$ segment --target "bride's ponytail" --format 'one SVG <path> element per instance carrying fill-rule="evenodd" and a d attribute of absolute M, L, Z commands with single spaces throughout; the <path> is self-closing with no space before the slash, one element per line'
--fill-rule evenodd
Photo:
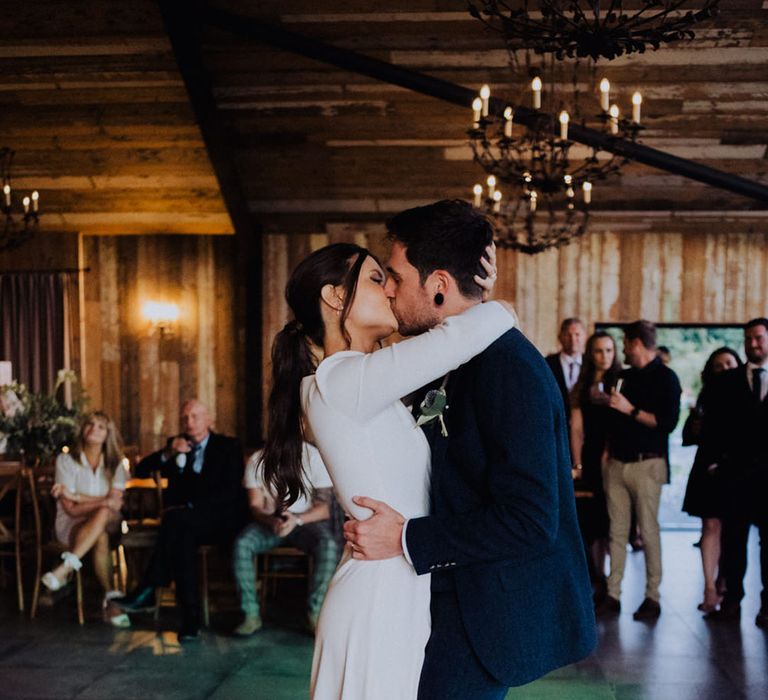
<path fill-rule="evenodd" d="M 314 373 L 316 365 L 312 346 L 323 348 L 325 329 L 320 307 L 322 290 L 325 285 L 345 285 L 344 308 L 341 315 L 343 332 L 343 320 L 354 297 L 360 269 L 368 251 L 356 245 L 339 243 L 327 246 L 313 253 L 298 265 L 287 284 L 285 297 L 295 317 L 275 337 L 272 348 L 272 386 L 268 403 L 269 424 L 262 459 L 264 485 L 275 498 L 278 511 L 288 507 L 302 495 L 308 495 L 303 466 L 304 440 L 303 417 L 301 405 L 301 382 L 304 377 Z"/>
<path fill-rule="evenodd" d="M 285 503 L 293 503 L 302 495 L 306 495 L 306 488 L 303 477 L 303 430 L 300 400 L 300 386 L 303 378 L 314 372 L 315 364 L 307 338 L 300 323 L 295 320 L 288 323 L 275 337 L 272 348 L 272 387 L 268 402 L 269 428 L 263 455 L 264 481 L 270 491 L 275 495 L 278 508 Z"/>

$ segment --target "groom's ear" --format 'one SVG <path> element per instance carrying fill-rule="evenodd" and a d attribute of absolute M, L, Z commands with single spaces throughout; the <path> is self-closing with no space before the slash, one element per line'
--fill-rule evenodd
<path fill-rule="evenodd" d="M 444 296 L 452 290 L 456 286 L 453 277 L 445 270 L 435 270 L 428 277 L 424 284 L 425 289 L 430 297 L 434 297 L 435 294 L 440 293 Z"/>

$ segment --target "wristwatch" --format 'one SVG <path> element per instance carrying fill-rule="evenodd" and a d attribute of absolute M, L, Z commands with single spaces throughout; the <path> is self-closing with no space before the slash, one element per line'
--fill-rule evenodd
<path fill-rule="evenodd" d="M 634 419 L 636 419 L 640 411 L 640 409 L 636 406 L 635 406 L 630 413 L 630 416 Z"/>

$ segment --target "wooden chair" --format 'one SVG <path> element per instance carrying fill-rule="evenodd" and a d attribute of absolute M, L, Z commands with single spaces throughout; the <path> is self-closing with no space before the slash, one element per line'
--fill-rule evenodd
<path fill-rule="evenodd" d="M 257 569 L 260 592 L 260 604 L 263 611 L 267 600 L 270 595 L 274 596 L 278 581 L 289 579 L 306 579 L 308 583 L 311 579 L 313 570 L 313 558 L 301 550 L 293 547 L 278 546 L 259 555 L 259 560 Z"/>

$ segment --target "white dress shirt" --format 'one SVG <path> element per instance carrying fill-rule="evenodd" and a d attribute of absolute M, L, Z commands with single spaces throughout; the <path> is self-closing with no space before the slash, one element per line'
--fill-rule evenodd
<path fill-rule="evenodd" d="M 581 370 L 583 357 L 580 353 L 577 357 L 572 357 L 562 352 L 560 352 L 559 357 L 565 380 L 566 387 L 569 393 L 573 389 L 579 378 Z"/>

